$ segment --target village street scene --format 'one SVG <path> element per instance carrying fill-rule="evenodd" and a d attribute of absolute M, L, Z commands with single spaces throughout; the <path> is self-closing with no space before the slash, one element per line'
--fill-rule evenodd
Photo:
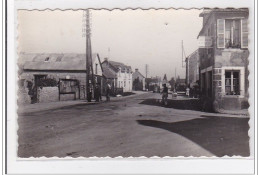
<path fill-rule="evenodd" d="M 103 10 L 31 11 L 19 10 L 18 14 L 19 28 L 19 37 L 17 93 L 18 115 L 18 148 L 17 155 L 22 158 L 37 157 L 113 157 L 168 156 L 172 157 L 185 156 L 205 157 L 241 156 L 246 157 L 250 156 L 248 129 L 250 116 L 248 112 L 249 104 L 248 100 L 249 96 L 248 66 L 249 62 L 248 37 L 248 9 L 228 9 L 176 10 L 115 10 L 111 11 Z"/>

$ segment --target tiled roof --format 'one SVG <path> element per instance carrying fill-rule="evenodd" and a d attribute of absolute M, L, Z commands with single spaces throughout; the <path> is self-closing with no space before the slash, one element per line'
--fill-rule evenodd
<path fill-rule="evenodd" d="M 116 73 L 108 68 L 109 67 L 103 67 L 103 75 L 107 78 L 112 78 L 112 79 L 116 78 Z"/>
<path fill-rule="evenodd" d="M 132 76 L 133 76 L 133 79 L 135 79 L 140 76 L 143 78 L 144 78 L 146 77 L 142 75 L 139 71 L 135 71 Z"/>
<path fill-rule="evenodd" d="M 23 66 L 24 70 L 75 70 L 86 70 L 86 55 L 84 54 L 72 54 L 74 53 L 58 54 L 54 53 L 50 54 L 45 53 L 41 54 L 25 53 L 23 53 L 19 55 L 19 59 L 18 64 L 22 66 Z M 94 59 L 97 59 L 97 54 L 92 54 L 92 58 L 94 63 Z"/>
<path fill-rule="evenodd" d="M 131 70 L 131 66 L 128 66 L 122 63 L 113 61 L 108 61 L 109 63 L 110 64 L 116 68 L 119 69 L 117 68 L 121 68 L 121 70 L 122 70 L 126 69 Z"/>

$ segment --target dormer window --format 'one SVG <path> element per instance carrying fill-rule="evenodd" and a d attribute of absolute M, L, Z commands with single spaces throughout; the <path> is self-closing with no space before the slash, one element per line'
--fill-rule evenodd
<path fill-rule="evenodd" d="M 45 60 L 45 62 L 48 62 L 49 61 L 49 57 L 46 57 Z"/>

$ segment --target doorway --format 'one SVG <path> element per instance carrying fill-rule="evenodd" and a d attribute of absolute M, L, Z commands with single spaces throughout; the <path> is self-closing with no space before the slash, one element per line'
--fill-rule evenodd
<path fill-rule="evenodd" d="M 38 93 L 38 88 L 40 85 L 40 83 L 42 79 L 46 79 L 47 75 L 34 75 L 34 85 L 32 91 L 33 89 L 33 95 L 31 101 L 32 103 L 36 103 L 39 102 Z"/>

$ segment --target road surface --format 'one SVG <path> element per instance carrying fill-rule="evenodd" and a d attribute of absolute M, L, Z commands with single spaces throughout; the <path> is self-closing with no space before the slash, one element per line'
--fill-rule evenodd
<path fill-rule="evenodd" d="M 19 115 L 18 120 L 19 127 L 18 132 L 18 157 L 51 157 L 55 156 L 60 157 L 91 157 L 95 156 L 100 157 L 115 157 L 120 156 L 127 157 L 131 156 L 135 157 L 144 156 L 148 157 L 155 156 L 163 157 L 164 156 L 216 156 L 220 157 L 226 155 L 231 156 L 236 155 L 249 156 L 248 118 L 201 112 L 192 107 L 189 100 L 176 100 L 170 107 L 161 106 L 157 99 L 160 99 L 160 95 L 152 93 L 141 94 L 120 98 L 114 101 L 97 104 L 83 104 L 51 110 L 22 114 Z"/>

